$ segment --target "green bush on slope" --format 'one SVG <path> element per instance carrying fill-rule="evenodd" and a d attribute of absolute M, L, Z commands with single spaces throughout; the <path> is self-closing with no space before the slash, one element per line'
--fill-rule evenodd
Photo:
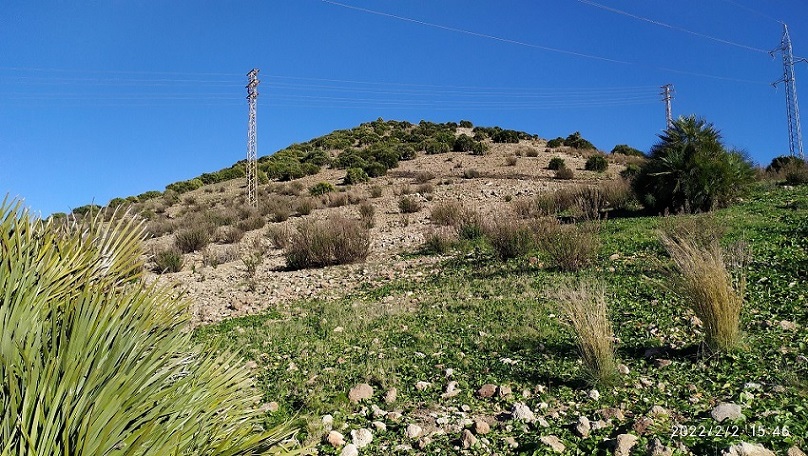
<path fill-rule="evenodd" d="M 98 217 L 82 224 L 56 224 L 34 218 L 17 204 L 0 203 L 0 420 L 0 455 L 247 455 L 286 451 L 279 442 L 289 435 L 285 429 L 260 430 L 261 413 L 254 409 L 259 397 L 241 360 L 230 354 L 213 354 L 193 345 L 186 327 L 188 309 L 174 300 L 167 290 L 143 284 L 140 244 L 141 227 L 123 218 L 104 224 Z"/>

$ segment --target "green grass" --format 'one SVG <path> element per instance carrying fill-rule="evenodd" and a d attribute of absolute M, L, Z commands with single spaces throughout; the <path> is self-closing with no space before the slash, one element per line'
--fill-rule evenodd
<path fill-rule="evenodd" d="M 741 403 L 745 417 L 736 437 L 685 437 L 680 440 L 696 454 L 711 454 L 739 441 L 757 442 L 781 454 L 794 443 L 806 450 L 808 429 L 808 331 L 808 187 L 791 190 L 761 185 L 741 203 L 715 213 L 716 220 L 729 228 L 722 243 L 744 240 L 750 244 L 752 259 L 746 270 L 748 282 L 741 320 L 743 348 L 735 352 L 707 356 L 697 350 L 704 336 L 690 324 L 692 313 L 671 288 L 671 263 L 657 235 L 662 220 L 655 217 L 620 218 L 603 222 L 600 234 L 602 244 L 595 264 L 575 274 L 542 267 L 544 256 L 500 262 L 483 241 L 464 245 L 433 274 L 426 274 L 421 280 L 369 284 L 339 300 L 292 302 L 269 314 L 236 319 L 196 330 L 197 339 L 222 341 L 225 348 L 238 351 L 259 363 L 257 379 L 267 401 L 278 401 L 281 410 L 268 414 L 268 423 L 280 423 L 292 417 L 314 424 L 327 412 L 350 429 L 371 427 L 372 416 L 355 413 L 363 407 L 349 404 L 346 393 L 354 384 L 368 382 L 377 389 L 371 404 L 402 412 L 405 418 L 398 424 L 387 421 L 387 431 L 377 433 L 366 454 L 393 454 L 392 447 L 406 441 L 403 429 L 431 413 L 452 415 L 450 407 L 470 406 L 469 416 L 495 415 L 522 401 L 551 423 L 547 430 L 506 420 L 486 435 L 491 450 L 503 454 L 546 454 L 540 436 L 554 434 L 584 454 L 604 453 L 607 440 L 631 430 L 633 423 L 656 404 L 672 411 L 672 418 L 659 420 L 640 438 L 638 449 L 655 438 L 674 447 L 679 438 L 671 437 L 670 425 L 716 426 L 708 414 L 719 401 Z M 612 389 L 602 388 L 598 402 L 585 398 L 589 388 L 573 337 L 543 295 L 562 278 L 596 276 L 605 280 L 618 357 L 630 370 Z M 627 419 L 580 439 L 570 428 L 580 414 L 596 421 L 605 407 L 622 407 Z M 480 399 L 473 393 L 485 383 L 510 385 L 515 393 L 507 398 Z M 434 438 L 428 449 L 454 454 L 460 433 Z M 461 393 L 453 398 L 442 398 L 446 368 L 451 368 Z M 673 361 L 661 369 L 643 355 L 652 347 L 664 351 L 658 356 Z M 399 400 L 391 406 L 382 401 L 385 389 L 397 387 Z M 798 331 L 783 330 L 778 324 L 783 319 L 799 324 Z M 309 440 L 320 443 L 322 430 L 311 424 Z M 769 436 L 752 436 L 752 425 L 770 430 Z M 513 437 L 521 444 L 515 451 L 504 444 L 505 437 Z M 433 383 L 432 388 L 419 392 L 414 386 L 419 380 Z M 787 425 L 790 436 L 771 435 L 771 430 Z M 744 390 L 746 382 L 761 383 L 761 390 Z M 322 454 L 334 454 L 334 450 L 320 444 Z M 564 413 L 552 419 L 552 411 Z"/>

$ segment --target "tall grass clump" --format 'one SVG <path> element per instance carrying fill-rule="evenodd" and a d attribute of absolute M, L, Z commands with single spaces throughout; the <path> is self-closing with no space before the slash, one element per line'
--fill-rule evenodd
<path fill-rule="evenodd" d="M 370 238 L 369 229 L 360 221 L 337 217 L 329 220 L 309 221 L 304 221 L 298 224 L 296 232 L 292 233 L 284 252 L 288 269 L 300 269 L 341 264 L 347 264 L 364 261 L 369 253 L 370 245 Z"/>
<path fill-rule="evenodd" d="M 614 385 L 618 376 L 615 354 L 613 326 L 608 316 L 605 285 L 602 281 L 581 279 L 574 281 L 564 281 L 549 292 L 549 299 L 557 303 L 560 312 L 569 326 L 573 329 L 575 341 L 581 357 L 586 374 L 592 383 L 604 386 Z"/>
<path fill-rule="evenodd" d="M 531 226 L 527 222 L 504 217 L 506 218 L 498 218 L 483 227 L 484 234 L 486 239 L 493 249 L 499 259 L 504 261 L 524 256 L 536 247 L 536 236 Z"/>
<path fill-rule="evenodd" d="M 175 248 L 170 248 L 158 251 L 154 254 L 155 272 L 159 273 L 159 274 L 179 272 L 182 268 L 183 264 L 183 258 L 182 253 Z"/>
<path fill-rule="evenodd" d="M 554 265 L 563 271 L 571 272 L 578 271 L 587 267 L 594 263 L 600 248 L 599 225 L 593 222 L 583 224 L 573 224 L 561 225 L 557 223 L 553 225 L 548 224 L 544 230 L 538 234 L 540 250 L 546 254 Z"/>
<path fill-rule="evenodd" d="M 95 217 L 61 226 L 35 218 L 15 204 L 0 203 L 0 436 L 0 448 L 3 455 L 29 456 L 48 455 L 232 455 L 269 454 L 273 449 L 283 451 L 281 443 L 289 434 L 282 429 L 261 430 L 263 414 L 254 407 L 261 398 L 242 359 L 209 347 L 197 346 L 187 328 L 189 312 L 186 304 L 176 301 L 170 290 L 144 283 L 141 251 L 142 229 L 128 218 L 116 217 L 108 224 Z"/>
<path fill-rule="evenodd" d="M 731 351 L 738 348 L 741 342 L 740 319 L 745 289 L 745 278 L 742 273 L 733 275 L 733 271 L 740 272 L 745 261 L 746 254 L 743 248 L 739 248 L 735 255 L 728 255 L 722 248 L 717 238 L 707 239 L 686 230 L 669 230 L 660 234 L 661 241 L 667 250 L 677 269 L 674 289 L 688 304 L 695 314 L 703 322 L 706 348 L 716 352 Z"/>
<path fill-rule="evenodd" d="M 207 225 L 200 226 L 191 226 L 176 232 L 174 244 L 182 253 L 188 253 L 200 250 L 207 246 L 210 243 L 212 234 L 212 227 Z"/>

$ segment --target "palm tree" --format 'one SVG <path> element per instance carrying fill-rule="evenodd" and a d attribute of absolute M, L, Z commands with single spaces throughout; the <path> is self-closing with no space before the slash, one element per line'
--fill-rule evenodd
<path fill-rule="evenodd" d="M 652 147 L 649 159 L 634 180 L 634 189 L 644 205 L 653 211 L 694 212 L 707 211 L 724 206 L 740 193 L 753 178 L 752 166 L 741 152 L 725 150 L 720 133 L 709 123 L 695 115 L 674 119 L 671 126 L 659 136 L 659 142 Z"/>

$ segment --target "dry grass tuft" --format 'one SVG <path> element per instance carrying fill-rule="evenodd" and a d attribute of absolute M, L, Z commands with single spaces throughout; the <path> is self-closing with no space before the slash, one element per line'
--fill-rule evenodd
<path fill-rule="evenodd" d="M 709 239 L 688 234 L 680 232 L 663 232 L 660 237 L 678 271 L 675 290 L 689 305 L 698 318 L 703 322 L 705 335 L 705 344 L 711 351 L 722 352 L 737 349 L 741 342 L 740 319 L 745 288 L 745 278 L 741 273 L 737 279 L 733 278 L 732 270 L 741 271 L 748 255 L 744 246 L 739 246 L 733 255 L 727 255 L 720 245 L 717 238 Z"/>
<path fill-rule="evenodd" d="M 497 218 L 492 222 L 484 225 L 483 229 L 485 237 L 496 253 L 499 259 L 503 261 L 524 256 L 528 254 L 536 245 L 536 235 L 531 225 L 525 221 L 506 218 Z"/>
<path fill-rule="evenodd" d="M 606 298 L 606 288 L 604 282 L 597 280 L 578 280 L 574 281 L 565 281 L 549 292 L 548 298 L 557 303 L 560 312 L 573 330 L 577 346 L 587 375 L 593 383 L 606 386 L 613 385 L 618 376 L 615 354 L 613 327 L 609 319 Z"/>
<path fill-rule="evenodd" d="M 546 224 L 544 230 L 538 234 L 538 241 L 540 249 L 549 257 L 554 265 L 563 271 L 571 272 L 578 271 L 594 263 L 600 246 L 599 230 L 601 225 L 594 223 L 561 225 L 556 222 L 555 224 Z"/>
<path fill-rule="evenodd" d="M 297 225 L 297 231 L 293 233 L 284 253 L 288 269 L 296 269 L 353 263 L 365 260 L 369 253 L 370 243 L 370 236 L 369 231 L 359 220 L 352 220 L 340 217 L 335 217 L 328 220 L 312 221 L 304 221 Z"/>

